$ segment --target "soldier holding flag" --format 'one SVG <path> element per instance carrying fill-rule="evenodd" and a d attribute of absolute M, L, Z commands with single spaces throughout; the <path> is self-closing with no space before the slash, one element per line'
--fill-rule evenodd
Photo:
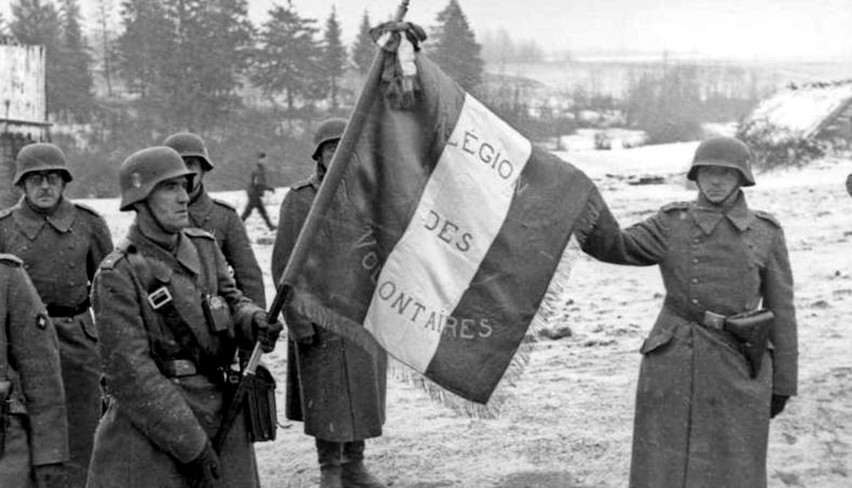
<path fill-rule="evenodd" d="M 797 331 L 793 297 L 793 280 L 782 226 L 768 213 L 750 209 L 740 187 L 754 185 L 749 147 L 735 138 L 719 137 L 703 141 L 697 148 L 687 179 L 698 182 L 697 201 L 667 204 L 649 219 L 622 230 L 599 198 L 591 203 L 597 218 L 589 219 L 577 233 L 584 251 L 601 260 L 619 264 L 660 266 L 667 295 L 655 325 L 640 350 L 643 355 L 637 389 L 630 487 L 635 488 L 724 486 L 728 488 L 765 488 L 769 420 L 783 411 L 788 398 L 797 392 Z M 755 332 L 743 340 L 742 331 Z"/>

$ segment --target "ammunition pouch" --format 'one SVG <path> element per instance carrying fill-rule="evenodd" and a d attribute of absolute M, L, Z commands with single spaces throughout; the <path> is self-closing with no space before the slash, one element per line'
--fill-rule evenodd
<path fill-rule="evenodd" d="M 275 395 L 276 383 L 268 369 L 262 365 L 257 365 L 254 381 L 248 381 L 247 386 L 245 404 L 248 420 L 248 428 L 249 436 L 252 442 L 272 441 L 276 439 L 277 419 L 277 412 Z"/>
<path fill-rule="evenodd" d="M 5 453 L 5 444 L 6 434 L 10 420 L 10 406 L 13 383 L 8 380 L 0 381 L 0 459 L 2 459 Z"/>
<path fill-rule="evenodd" d="M 752 378 L 756 378 L 761 368 L 762 359 L 768 345 L 769 334 L 774 320 L 774 312 L 764 309 L 759 309 L 727 317 L 724 322 L 724 330 L 731 334 L 740 343 L 740 348 L 749 363 Z"/>

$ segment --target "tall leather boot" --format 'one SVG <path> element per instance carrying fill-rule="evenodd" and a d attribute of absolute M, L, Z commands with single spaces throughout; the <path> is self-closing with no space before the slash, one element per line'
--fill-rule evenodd
<path fill-rule="evenodd" d="M 320 469 L 320 488 L 343 488 L 341 477 L 342 469 L 342 458 L 343 444 L 337 442 L 325 441 L 320 439 L 316 439 L 316 444 Z"/>
<path fill-rule="evenodd" d="M 342 483 L 343 488 L 388 488 L 370 473 L 367 470 L 363 462 L 365 446 L 365 441 L 345 442 L 343 446 Z"/>

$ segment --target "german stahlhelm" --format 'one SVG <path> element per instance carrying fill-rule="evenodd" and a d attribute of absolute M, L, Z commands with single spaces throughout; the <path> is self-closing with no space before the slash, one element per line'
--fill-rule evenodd
<path fill-rule="evenodd" d="M 187 177 L 191 186 L 194 173 L 189 171 L 179 153 L 170 147 L 162 146 L 155 146 L 138 151 L 130 156 L 123 162 L 119 171 L 119 181 L 121 196 L 120 211 L 131 210 L 134 204 L 145 200 L 159 183 L 178 177 Z"/>
<path fill-rule="evenodd" d="M 185 132 L 181 132 L 170 135 L 163 141 L 163 145 L 175 149 L 183 158 L 194 157 L 198 157 L 202 162 L 202 168 L 206 171 L 211 171 L 214 166 L 209 157 L 205 142 L 201 137 L 193 133 Z"/>
<path fill-rule="evenodd" d="M 72 176 L 67 167 L 67 162 L 64 152 L 57 146 L 50 143 L 35 143 L 24 146 L 19 152 L 16 159 L 16 172 L 14 176 L 14 185 L 20 185 L 27 174 L 34 172 L 56 171 L 62 174 L 62 176 L 66 183 L 72 181 Z"/>
<path fill-rule="evenodd" d="M 692 164 L 687 175 L 688 180 L 696 181 L 698 168 L 702 166 L 717 166 L 736 169 L 742 176 L 743 181 L 742 186 L 754 186 L 755 180 L 751 168 L 752 155 L 750 150 L 744 142 L 732 137 L 721 136 L 708 139 L 700 143 L 696 150 Z"/>
<path fill-rule="evenodd" d="M 321 148 L 324 143 L 339 140 L 342 136 L 347 123 L 346 119 L 338 118 L 332 118 L 324 121 L 319 125 L 314 135 L 314 150 L 311 159 L 318 160 Z"/>

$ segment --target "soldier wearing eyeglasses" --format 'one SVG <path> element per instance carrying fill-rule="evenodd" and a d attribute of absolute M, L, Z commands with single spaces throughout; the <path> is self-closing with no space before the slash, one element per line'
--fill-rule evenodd
<path fill-rule="evenodd" d="M 13 254 L 21 259 L 55 327 L 59 340 L 61 367 L 66 399 L 71 459 L 67 465 L 69 480 L 65 487 L 84 487 L 93 438 L 100 412 L 100 394 L 99 383 L 100 361 L 97 346 L 97 335 L 90 309 L 89 288 L 99 264 L 114 248 L 106 221 L 93 209 L 68 200 L 64 195 L 66 185 L 73 180 L 65 155 L 58 146 L 48 143 L 34 143 L 21 149 L 16 159 L 16 172 L 13 183 L 22 190 L 23 196 L 16 205 L 0 212 L 0 252 Z"/>

